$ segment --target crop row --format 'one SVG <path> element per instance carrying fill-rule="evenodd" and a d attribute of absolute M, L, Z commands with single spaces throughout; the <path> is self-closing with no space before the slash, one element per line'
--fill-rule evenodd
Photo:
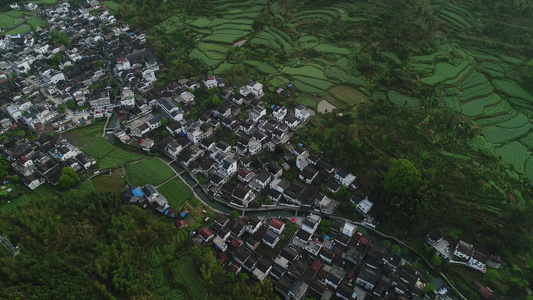
<path fill-rule="evenodd" d="M 503 143 L 509 140 L 513 140 L 520 137 L 525 135 L 529 132 L 531 128 L 531 124 L 527 122 L 524 126 L 516 128 L 504 128 L 497 126 L 492 125 L 484 127 L 482 130 L 484 134 L 487 141 L 494 144 L 498 144 Z"/>
<path fill-rule="evenodd" d="M 514 141 L 503 146 L 495 148 L 495 152 L 496 156 L 500 157 L 504 162 L 513 166 L 515 170 L 523 174 L 525 170 L 525 163 L 527 158 L 530 154 L 528 150 L 525 146 L 518 142 Z"/>
<path fill-rule="evenodd" d="M 158 188 L 158 190 L 167 200 L 170 206 L 176 210 L 181 208 L 192 196 L 192 192 L 189 187 L 178 178 L 175 178 Z"/>
<path fill-rule="evenodd" d="M 165 181 L 174 176 L 174 171 L 167 165 L 163 162 L 158 159 L 148 159 L 129 165 L 126 169 L 126 173 L 128 180 L 133 184 L 138 186 L 142 186 L 146 184 L 158 185 Z"/>
<path fill-rule="evenodd" d="M 205 291 L 198 281 L 196 268 L 193 261 L 189 257 L 185 257 L 180 259 L 176 270 L 173 270 L 176 281 L 182 284 L 188 288 L 192 298 L 200 300 L 206 298 Z"/>

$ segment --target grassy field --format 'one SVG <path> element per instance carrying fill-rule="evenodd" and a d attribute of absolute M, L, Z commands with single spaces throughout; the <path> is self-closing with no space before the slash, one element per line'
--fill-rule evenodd
<path fill-rule="evenodd" d="M 77 147 L 82 147 L 100 138 L 102 135 L 104 123 L 97 123 L 82 127 L 76 128 L 61 134 L 61 137 L 66 139 L 73 145 Z"/>
<path fill-rule="evenodd" d="M 34 199 L 38 199 L 46 197 L 52 195 L 58 194 L 58 191 L 51 185 L 47 184 L 43 184 L 35 189 L 36 190 L 31 191 L 12 201 L 11 203 L 0 206 L 0 212 L 9 212 L 15 210 L 19 206 L 24 203 L 32 201 Z"/>
<path fill-rule="evenodd" d="M 175 174 L 173 170 L 167 165 L 163 162 L 158 159 L 148 159 L 127 166 L 126 171 L 127 180 L 131 183 L 137 186 L 143 186 L 147 184 L 158 185 L 162 183 L 170 178 Z"/>
<path fill-rule="evenodd" d="M 183 206 L 192 196 L 192 192 L 186 184 L 178 178 L 174 178 L 168 182 L 158 188 L 158 191 L 167 199 L 170 206 L 177 210 Z"/>
<path fill-rule="evenodd" d="M 142 159 L 144 156 L 125 151 L 117 148 L 111 152 L 101 160 L 98 162 L 98 166 L 99 170 L 103 170 L 108 169 L 126 164 Z"/>
<path fill-rule="evenodd" d="M 38 17 L 32 17 L 26 21 L 27 24 L 35 28 L 36 27 L 47 27 L 48 25 L 48 23 L 40 18 Z"/>
<path fill-rule="evenodd" d="M 93 185 L 95 190 L 103 192 L 113 192 L 117 193 L 119 192 L 124 188 L 125 184 L 125 180 L 117 177 L 104 175 L 99 175 L 101 176 L 94 177 L 91 181 Z"/>
<path fill-rule="evenodd" d="M 83 148 L 81 150 L 86 154 L 96 159 L 102 159 L 115 149 L 115 147 L 110 144 L 106 139 L 102 137 Z"/>
<path fill-rule="evenodd" d="M 206 295 L 204 290 L 198 281 L 196 267 L 190 257 L 185 257 L 180 259 L 177 269 L 171 270 L 174 272 L 175 280 L 178 283 L 188 288 L 189 293 L 192 299 L 199 300 L 205 299 Z"/>

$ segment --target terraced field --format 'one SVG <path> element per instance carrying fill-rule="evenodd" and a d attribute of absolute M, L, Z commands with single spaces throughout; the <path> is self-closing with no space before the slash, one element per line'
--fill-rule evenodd
<path fill-rule="evenodd" d="M 530 159 L 533 146 L 531 140 L 533 124 L 530 119 L 533 115 L 533 95 L 511 79 L 502 79 L 505 73 L 514 69 L 520 60 L 510 57 L 503 58 L 497 53 L 483 53 L 476 51 L 469 52 L 454 47 L 449 51 L 443 47 L 441 51 L 423 56 L 414 57 L 409 64 L 413 69 L 422 74 L 420 81 L 425 84 L 439 87 L 442 92 L 441 102 L 444 107 L 460 112 L 466 116 L 471 117 L 481 128 L 484 139 L 473 142 L 473 146 L 494 155 L 514 168 L 516 172 L 526 175 L 530 182 L 533 182 L 533 160 Z M 441 9 L 440 13 L 451 18 L 451 14 L 445 13 L 446 9 L 454 8 L 458 12 L 462 13 L 463 20 L 457 18 L 453 19 L 464 26 L 468 23 L 474 26 L 475 22 L 471 23 L 468 14 L 456 7 L 447 4 L 445 9 Z M 442 57 L 447 57 L 446 61 L 441 61 Z M 395 103 L 400 100 L 390 99 Z"/>

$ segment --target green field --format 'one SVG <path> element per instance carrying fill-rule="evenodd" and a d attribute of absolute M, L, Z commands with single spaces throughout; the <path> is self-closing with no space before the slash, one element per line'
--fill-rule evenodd
<path fill-rule="evenodd" d="M 97 123 L 82 127 L 76 128 L 61 134 L 61 137 L 66 139 L 74 146 L 78 147 L 82 147 L 91 142 L 95 141 L 101 137 L 103 132 L 104 124 L 102 123 Z"/>
<path fill-rule="evenodd" d="M 48 25 L 48 23 L 40 18 L 38 17 L 34 17 L 32 18 L 31 18 L 26 21 L 27 23 L 28 24 L 33 27 L 47 27 Z"/>
<path fill-rule="evenodd" d="M 19 17 L 14 17 L 12 13 L 8 14 L 7 13 L 5 14 L 0 14 L 0 28 L 4 28 L 3 29 L 18 25 L 23 23 L 24 21 L 18 18 Z"/>
<path fill-rule="evenodd" d="M 523 99 L 529 101 L 533 102 L 533 97 L 531 94 L 515 83 L 510 81 L 504 80 L 493 80 L 492 82 L 495 86 L 497 88 L 503 92 L 511 96 Z"/>
<path fill-rule="evenodd" d="M 112 168 L 133 162 L 142 159 L 144 156 L 125 151 L 121 149 L 115 149 L 102 159 L 98 164 L 98 170 L 104 170 Z"/>
<path fill-rule="evenodd" d="M 525 146 L 518 142 L 514 141 L 501 147 L 496 147 L 494 153 L 498 157 L 508 164 L 512 165 L 517 172 L 524 173 L 525 171 L 525 163 L 530 154 L 528 150 Z"/>
<path fill-rule="evenodd" d="M 107 139 L 102 137 L 85 147 L 81 149 L 84 153 L 96 159 L 101 159 L 108 155 L 111 151 L 115 150 L 115 147 L 110 144 L 107 140 Z"/>
<path fill-rule="evenodd" d="M 95 190 L 105 192 L 113 192 L 117 193 L 119 192 L 124 188 L 125 184 L 125 180 L 121 178 L 113 177 L 115 176 L 99 175 L 101 176 L 94 177 L 91 181 L 93 185 Z"/>
<path fill-rule="evenodd" d="M 422 101 L 418 98 L 410 97 L 397 92 L 393 90 L 392 90 L 388 92 L 388 99 L 393 103 L 396 105 L 400 106 L 417 107 L 421 107 L 422 105 Z"/>
<path fill-rule="evenodd" d="M 126 171 L 127 180 L 131 183 L 137 186 L 143 186 L 147 184 L 158 185 L 162 183 L 172 177 L 175 173 L 170 167 L 160 160 L 155 158 L 141 161 L 127 166 Z"/>
<path fill-rule="evenodd" d="M 313 48 L 318 52 L 321 52 L 328 53 L 344 55 L 348 55 L 350 54 L 350 50 L 346 48 L 342 48 L 327 44 L 320 44 Z"/>
<path fill-rule="evenodd" d="M 304 66 L 302 67 L 296 67 L 298 68 L 291 67 L 287 67 L 283 69 L 283 73 L 290 75 L 297 75 L 315 78 L 320 79 L 327 80 L 327 78 L 326 78 L 321 70 L 315 67 L 311 66 Z"/>
<path fill-rule="evenodd" d="M 192 196 L 192 192 L 188 186 L 182 181 L 178 178 L 174 178 L 168 182 L 158 188 L 158 190 L 168 201 L 169 205 L 175 209 L 181 208 Z"/>
<path fill-rule="evenodd" d="M 177 268 L 172 270 L 174 274 L 176 282 L 184 286 L 188 289 L 191 299 L 200 300 L 205 299 L 206 295 L 205 291 L 198 281 L 196 267 L 193 261 L 188 257 L 182 257 L 177 265 Z"/>

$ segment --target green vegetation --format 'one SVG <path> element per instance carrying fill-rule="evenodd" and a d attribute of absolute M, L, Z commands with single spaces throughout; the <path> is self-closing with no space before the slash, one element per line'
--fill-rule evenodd
<path fill-rule="evenodd" d="M 385 175 L 384 182 L 384 186 L 385 190 L 393 194 L 409 196 L 417 188 L 421 181 L 421 173 L 409 160 L 405 159 L 399 159 L 397 160 L 393 160 L 391 165 L 388 171 Z"/>
<path fill-rule="evenodd" d="M 61 134 L 62 138 L 66 139 L 73 145 L 77 147 L 82 147 L 86 145 L 99 139 L 102 135 L 104 127 L 104 123 L 97 121 L 95 123 L 84 127 L 80 127 L 73 129 Z"/>
<path fill-rule="evenodd" d="M 61 171 L 61 175 L 59 178 L 58 182 L 60 187 L 64 189 L 68 189 L 73 187 L 75 185 L 80 182 L 80 179 L 78 175 L 72 168 L 68 167 L 64 167 Z"/>
<path fill-rule="evenodd" d="M 126 169 L 127 180 L 134 185 L 139 186 L 143 186 L 147 184 L 158 185 L 169 179 L 174 175 L 174 171 L 170 167 L 160 160 L 155 158 L 145 160 L 132 164 L 128 165 Z"/>
<path fill-rule="evenodd" d="M 188 186 L 182 181 L 178 178 L 174 178 L 166 183 L 159 187 L 158 190 L 168 201 L 169 205 L 175 209 L 181 208 L 192 196 L 192 192 Z"/>
<path fill-rule="evenodd" d="M 81 150 L 86 154 L 96 159 L 102 159 L 115 149 L 106 139 L 107 138 L 102 137 L 83 148 Z"/>
<path fill-rule="evenodd" d="M 142 155 L 134 154 L 130 152 L 125 151 L 121 149 L 115 149 L 97 163 L 99 170 L 104 170 L 120 166 L 142 159 L 143 157 Z"/>

